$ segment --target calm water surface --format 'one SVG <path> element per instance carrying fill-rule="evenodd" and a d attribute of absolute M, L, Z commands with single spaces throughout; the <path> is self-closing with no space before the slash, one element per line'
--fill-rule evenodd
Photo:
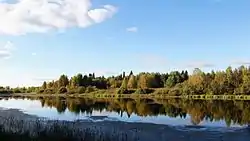
<path fill-rule="evenodd" d="M 97 121 L 113 120 L 117 121 L 136 122 L 149 123 L 162 124 L 176 126 L 188 126 L 197 127 L 201 126 L 214 127 L 224 127 L 228 128 L 239 127 L 246 127 L 250 122 L 250 103 L 241 101 L 198 101 L 173 99 L 171 100 L 144 100 L 122 99 L 83 99 L 64 99 L 54 98 L 24 99 L 19 99 L 9 98 L 0 100 L 0 107 L 4 108 L 19 109 L 25 113 L 51 119 L 64 120 L 70 120 L 85 119 Z"/>

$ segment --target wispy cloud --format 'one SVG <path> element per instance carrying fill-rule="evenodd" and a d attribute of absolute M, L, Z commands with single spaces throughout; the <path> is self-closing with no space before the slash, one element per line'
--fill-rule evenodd
<path fill-rule="evenodd" d="M 205 62 L 201 62 L 197 61 L 198 62 L 192 62 L 185 65 L 186 67 L 191 68 L 211 68 L 217 66 L 214 64 Z"/>
<path fill-rule="evenodd" d="M 51 81 L 56 79 L 53 78 L 32 78 L 33 81 L 42 82 L 47 81 Z"/>
<path fill-rule="evenodd" d="M 22 35 L 28 33 L 43 33 L 47 32 L 51 30 L 61 30 L 73 27 L 85 28 L 94 24 L 100 23 L 108 19 L 113 17 L 113 15 L 117 12 L 117 8 L 111 5 L 105 5 L 99 8 L 92 9 L 91 6 L 92 5 L 91 0 L 53 0 L 53 2 L 50 0 L 17 0 L 16 3 L 9 3 L 5 1 L 0 1 L 0 34 L 17 35 Z"/>
<path fill-rule="evenodd" d="M 138 28 L 136 27 L 129 27 L 125 30 L 128 32 L 138 32 Z"/>
<path fill-rule="evenodd" d="M 99 77 L 97 76 L 108 76 L 117 75 L 118 73 L 113 71 L 103 70 L 98 70 L 94 71 L 95 75 L 95 76 Z"/>
<path fill-rule="evenodd" d="M 249 60 L 245 59 L 247 60 L 238 60 L 232 61 L 232 64 L 241 65 L 250 65 L 250 58 Z"/>
<path fill-rule="evenodd" d="M 0 47 L 0 59 L 9 59 L 11 57 L 12 53 L 14 50 L 15 49 L 13 43 L 9 41 L 4 45 L 5 46 Z"/>
<path fill-rule="evenodd" d="M 11 56 L 10 52 L 6 51 L 1 51 L 0 49 L 0 59 L 7 59 Z"/>

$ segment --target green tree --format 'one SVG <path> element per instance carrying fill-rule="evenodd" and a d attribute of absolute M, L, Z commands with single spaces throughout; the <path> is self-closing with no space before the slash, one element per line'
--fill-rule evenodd
<path fill-rule="evenodd" d="M 47 85 L 46 81 L 44 81 L 42 87 L 43 90 L 47 89 Z"/>
<path fill-rule="evenodd" d="M 85 87 L 81 86 L 79 87 L 77 92 L 80 94 L 81 94 L 85 93 L 86 89 Z"/>
<path fill-rule="evenodd" d="M 52 89 L 54 84 L 52 83 L 54 82 L 50 82 L 47 84 L 47 88 Z"/>
<path fill-rule="evenodd" d="M 90 93 L 95 91 L 95 88 L 91 86 L 87 86 L 89 87 L 86 87 L 85 93 Z"/>
<path fill-rule="evenodd" d="M 241 86 L 241 93 L 244 94 L 250 95 L 250 71 L 249 70 L 245 68 L 243 71 L 243 79 L 242 77 L 243 82 Z"/>
<path fill-rule="evenodd" d="M 227 85 L 227 90 L 226 90 L 229 94 L 233 94 L 234 92 L 235 87 L 236 89 L 236 83 L 234 83 L 235 79 L 235 77 L 233 73 L 232 67 L 231 66 L 226 69 L 226 73 L 227 81 L 226 79 Z"/>
<path fill-rule="evenodd" d="M 210 92 L 213 94 L 217 95 L 222 94 L 226 94 L 224 93 L 228 91 L 226 91 L 227 89 L 227 83 L 228 85 L 227 80 L 226 73 L 222 72 L 217 72 L 213 81 L 211 82 L 210 87 Z"/>
<path fill-rule="evenodd" d="M 129 77 L 133 75 L 133 73 L 131 69 L 129 76 Z"/>
<path fill-rule="evenodd" d="M 83 75 L 80 73 L 79 73 L 74 77 L 73 82 L 73 84 L 74 82 L 76 86 L 83 86 Z"/>
<path fill-rule="evenodd" d="M 164 87 L 164 81 L 162 81 L 161 74 L 159 73 L 152 73 L 151 76 L 150 80 L 151 79 L 150 81 L 152 89 L 153 88 L 159 88 Z"/>
<path fill-rule="evenodd" d="M 189 77 L 187 69 L 186 71 L 182 71 L 181 74 L 182 81 L 184 81 L 188 80 Z"/>
<path fill-rule="evenodd" d="M 143 73 L 139 75 L 138 86 L 138 88 L 146 89 L 150 87 L 149 86 L 148 78 L 147 74 Z"/>
<path fill-rule="evenodd" d="M 137 88 L 137 82 L 136 78 L 133 74 L 131 75 L 130 76 L 130 77 L 128 81 L 127 87 L 130 89 L 134 89 Z"/>
<path fill-rule="evenodd" d="M 58 91 L 58 93 L 63 94 L 63 93 L 67 93 L 67 89 L 64 87 L 60 87 Z"/>
<path fill-rule="evenodd" d="M 127 84 L 128 86 L 128 78 L 126 76 L 123 80 L 121 87 L 122 88 L 127 89 L 128 88 Z"/>
<path fill-rule="evenodd" d="M 195 68 L 193 72 L 193 75 L 201 75 L 203 72 L 202 73 L 201 69 L 197 68 Z"/>
<path fill-rule="evenodd" d="M 52 81 L 54 90 L 55 89 L 58 89 L 59 87 L 58 79 L 57 81 Z"/>
<path fill-rule="evenodd" d="M 122 78 L 125 78 L 126 76 L 125 72 L 123 72 Z"/>
<path fill-rule="evenodd" d="M 205 83 L 204 79 L 205 81 L 205 76 L 203 72 L 197 69 L 196 69 L 193 74 L 194 75 L 190 76 L 188 80 L 187 79 L 188 85 L 191 89 L 192 88 L 191 92 L 194 94 L 203 94 L 205 93 L 204 89 L 205 89 L 204 83 Z"/>
<path fill-rule="evenodd" d="M 67 76 L 63 74 L 64 75 L 61 75 L 58 81 L 59 87 L 65 87 L 69 84 L 69 80 Z"/>

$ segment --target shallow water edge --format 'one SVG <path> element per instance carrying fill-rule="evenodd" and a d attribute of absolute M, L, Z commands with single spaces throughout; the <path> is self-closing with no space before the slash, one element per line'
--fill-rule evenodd
<path fill-rule="evenodd" d="M 94 133 L 99 134 L 107 134 L 111 136 L 125 136 L 129 137 L 128 141 L 132 140 L 143 141 L 153 141 L 151 140 L 160 141 L 164 141 L 168 140 L 170 141 L 174 140 L 183 141 L 243 141 L 247 140 L 250 136 L 250 130 L 248 127 L 234 128 L 208 128 L 200 126 L 172 126 L 156 124 L 146 123 L 130 123 L 118 121 L 103 121 L 87 120 L 65 121 L 50 120 L 45 118 L 41 118 L 34 116 L 26 114 L 16 109 L 0 109 L 0 125 L 5 131 L 17 133 L 22 132 L 28 132 L 33 135 L 40 131 L 38 131 L 37 127 L 39 124 L 39 129 L 50 129 L 54 123 L 61 126 L 65 126 L 73 130 L 77 133 L 86 130 L 90 130 Z"/>

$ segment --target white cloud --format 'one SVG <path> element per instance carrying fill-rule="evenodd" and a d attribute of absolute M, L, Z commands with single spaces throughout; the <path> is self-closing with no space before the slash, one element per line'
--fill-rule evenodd
<path fill-rule="evenodd" d="M 11 57 L 12 53 L 14 50 L 15 49 L 13 43 L 9 41 L 2 47 L 0 47 L 0 59 L 7 59 Z"/>
<path fill-rule="evenodd" d="M 0 49 L 0 59 L 7 59 L 11 56 L 10 52 L 6 51 L 1 51 Z"/>
<path fill-rule="evenodd" d="M 136 27 L 130 27 L 125 30 L 128 32 L 138 32 L 138 28 Z"/>
<path fill-rule="evenodd" d="M 38 55 L 34 52 L 30 55 L 34 56 Z"/>
<path fill-rule="evenodd" d="M 117 8 L 111 5 L 105 5 L 99 8 L 91 9 L 92 5 L 90 0 L 17 0 L 17 3 L 8 3 L 5 1 L 0 1 L 0 34 L 16 35 L 20 35 L 28 33 L 43 33 L 52 30 L 62 30 L 67 28 L 74 27 L 84 28 L 89 26 L 95 24 L 102 22 L 110 18 L 117 12 Z"/>

